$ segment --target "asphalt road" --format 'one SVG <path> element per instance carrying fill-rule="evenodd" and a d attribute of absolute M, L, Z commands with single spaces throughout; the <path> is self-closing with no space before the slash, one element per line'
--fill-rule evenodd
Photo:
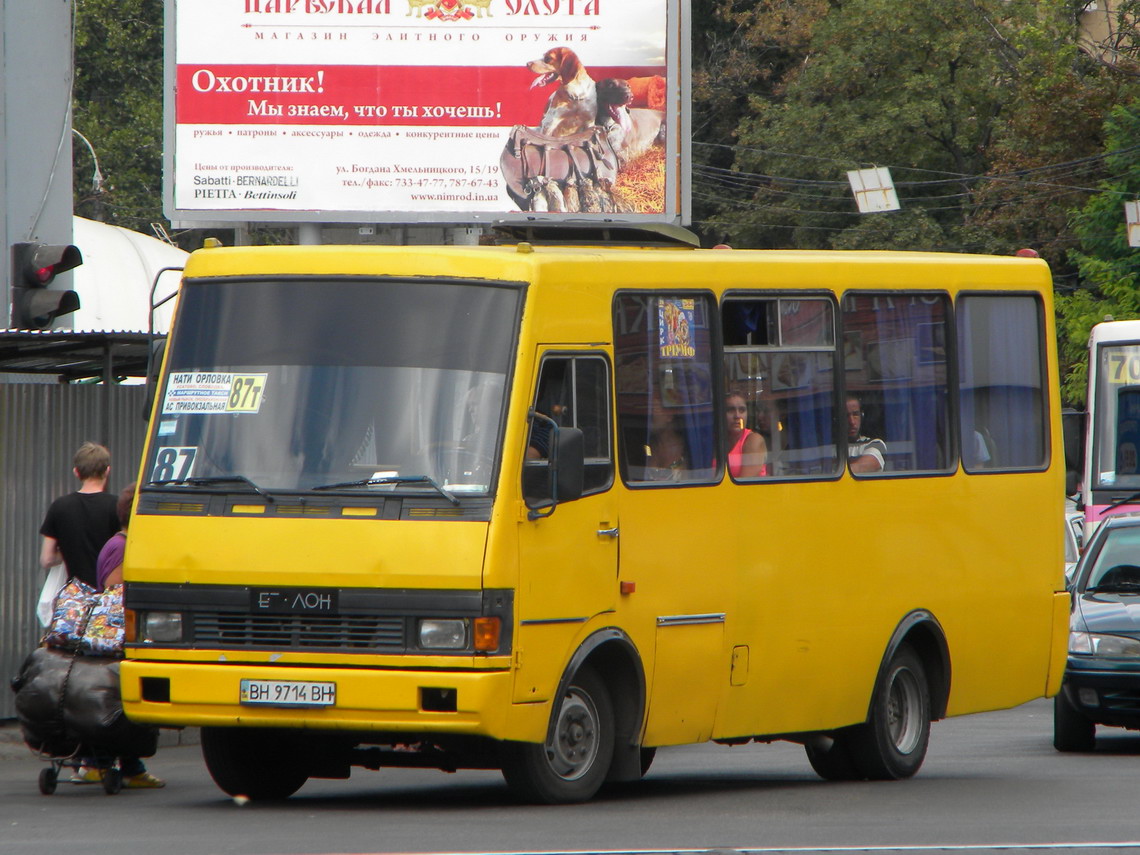
<path fill-rule="evenodd" d="M 1051 701 L 1037 701 L 1014 710 L 976 715 L 936 723 L 925 767 L 910 781 L 878 783 L 826 783 L 814 775 L 800 747 L 788 744 L 724 747 L 705 745 L 661 750 L 645 781 L 578 807 L 527 807 L 513 802 L 498 772 L 356 771 L 348 781 L 312 781 L 285 803 L 238 805 L 213 786 L 194 744 L 163 748 L 148 766 L 169 783 L 165 789 L 105 795 L 99 786 L 61 784 L 52 797 L 39 794 L 36 781 L 43 764 L 25 750 L 0 752 L 0 854 L 5 855 L 151 855 L 311 855 L 315 853 L 471 852 L 796 852 L 1043 851 L 1114 852 L 1140 850 L 1140 810 L 1137 805 L 1140 735 L 1103 729 L 1094 754 L 1060 755 L 1051 746 Z"/>

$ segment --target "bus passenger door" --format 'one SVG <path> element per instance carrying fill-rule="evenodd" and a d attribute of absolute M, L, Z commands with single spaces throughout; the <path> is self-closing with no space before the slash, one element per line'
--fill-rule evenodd
<path fill-rule="evenodd" d="M 583 497 L 558 503 L 551 515 L 519 521 L 519 583 L 515 598 L 520 630 L 515 644 L 516 666 L 515 702 L 546 701 L 553 695 L 564 666 L 584 624 L 596 615 L 614 610 L 618 596 L 618 517 L 613 486 L 614 476 L 609 362 L 602 352 L 546 351 L 539 356 L 534 410 L 564 427 L 574 427 L 583 431 L 585 466 Z M 554 430 L 548 421 L 535 418 L 529 432 L 523 475 L 523 495 L 529 508 L 544 500 L 544 485 L 549 484 L 549 458 Z"/>

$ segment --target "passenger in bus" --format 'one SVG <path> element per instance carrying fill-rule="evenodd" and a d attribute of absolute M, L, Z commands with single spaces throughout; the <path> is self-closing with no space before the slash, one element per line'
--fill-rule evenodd
<path fill-rule="evenodd" d="M 993 462 L 992 439 L 989 435 L 989 431 L 985 428 L 972 430 L 972 443 L 967 446 L 965 455 L 967 465 L 973 468 L 985 468 Z"/>
<path fill-rule="evenodd" d="M 684 436 L 678 425 L 678 417 L 660 400 L 659 396 L 654 396 L 651 403 L 650 428 L 645 447 L 646 457 L 646 480 L 680 480 L 685 477 L 688 466 Z"/>
<path fill-rule="evenodd" d="M 527 460 L 544 460 L 550 457 L 550 447 L 553 431 L 549 418 L 560 426 L 569 424 L 570 407 L 567 403 L 568 385 L 564 360 L 551 360 L 544 367 L 539 386 L 534 413 L 537 417 L 531 419 L 530 433 L 525 456 Z"/>
<path fill-rule="evenodd" d="M 864 413 L 861 400 L 857 395 L 847 394 L 846 407 L 848 438 L 848 457 L 849 467 L 852 472 L 863 474 L 883 471 L 886 451 L 886 446 L 883 440 L 866 436 L 862 432 L 862 424 Z"/>
<path fill-rule="evenodd" d="M 563 405 L 549 402 L 545 406 L 541 405 L 535 409 L 535 416 L 532 420 L 530 435 L 526 452 L 526 460 L 546 460 L 550 455 L 550 448 L 553 430 L 551 425 L 547 418 L 553 419 L 557 424 L 562 425 L 564 416 L 569 409 Z"/>
<path fill-rule="evenodd" d="M 730 475 L 735 478 L 752 478 L 768 475 L 766 442 L 759 433 L 745 427 L 747 415 L 747 404 L 743 395 L 738 392 L 729 392 L 725 398 L 725 413 L 727 425 L 727 462 Z"/>

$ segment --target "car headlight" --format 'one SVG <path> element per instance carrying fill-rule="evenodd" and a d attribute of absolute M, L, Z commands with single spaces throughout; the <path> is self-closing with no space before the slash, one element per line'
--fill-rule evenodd
<path fill-rule="evenodd" d="M 1105 634 L 1074 631 L 1070 632 L 1068 649 L 1070 653 L 1081 655 L 1088 655 L 1108 657 L 1140 657 L 1140 640 L 1128 637 Z"/>
<path fill-rule="evenodd" d="M 422 619 L 419 624 L 419 646 L 423 649 L 446 649 L 450 650 L 465 649 L 467 645 L 467 621 L 462 619 Z"/>
<path fill-rule="evenodd" d="M 174 643 L 181 642 L 183 637 L 182 622 L 182 614 L 177 612 L 150 611 L 145 613 L 142 621 L 141 642 L 146 643 Z"/>

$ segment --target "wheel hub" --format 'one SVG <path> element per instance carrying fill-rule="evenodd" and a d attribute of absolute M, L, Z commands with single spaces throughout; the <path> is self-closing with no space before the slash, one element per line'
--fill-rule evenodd
<path fill-rule="evenodd" d="M 553 771 L 563 779 L 572 780 L 582 776 L 592 767 L 599 748 L 597 723 L 598 715 L 593 703 L 589 697 L 572 690 L 565 699 L 560 712 L 552 743 L 547 744 L 547 757 Z"/>
<path fill-rule="evenodd" d="M 914 674 L 908 670 L 902 669 L 896 673 L 891 685 L 887 707 L 887 720 L 888 730 L 897 750 L 903 754 L 908 754 L 915 750 L 921 739 L 921 724 L 918 719 L 921 709 L 920 691 Z"/>

